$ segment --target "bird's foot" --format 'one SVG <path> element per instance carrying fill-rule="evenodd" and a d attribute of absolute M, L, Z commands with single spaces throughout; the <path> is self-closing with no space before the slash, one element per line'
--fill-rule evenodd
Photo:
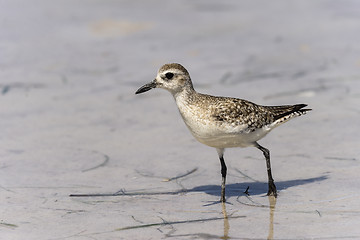
<path fill-rule="evenodd" d="M 273 195 L 276 199 L 277 195 L 277 190 L 275 185 L 273 181 L 270 181 L 268 184 L 268 192 L 267 194 L 268 196 Z"/>

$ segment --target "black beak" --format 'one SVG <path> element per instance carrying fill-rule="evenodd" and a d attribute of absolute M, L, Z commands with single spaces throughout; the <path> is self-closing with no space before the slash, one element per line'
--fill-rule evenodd
<path fill-rule="evenodd" d="M 138 89 L 135 93 L 135 94 L 139 94 L 145 92 L 146 92 L 154 88 L 156 88 L 156 84 L 155 80 L 151 82 L 147 84 L 146 84 Z"/>

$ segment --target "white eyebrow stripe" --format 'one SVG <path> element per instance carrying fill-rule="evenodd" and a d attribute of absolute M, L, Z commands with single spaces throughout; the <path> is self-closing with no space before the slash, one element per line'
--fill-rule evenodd
<path fill-rule="evenodd" d="M 184 74 L 184 72 L 178 69 L 167 69 L 167 70 L 161 73 L 164 75 L 168 73 L 179 74 Z"/>

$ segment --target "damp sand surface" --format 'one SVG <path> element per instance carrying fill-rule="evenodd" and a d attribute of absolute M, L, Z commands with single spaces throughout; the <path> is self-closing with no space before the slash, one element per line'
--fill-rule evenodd
<path fill-rule="evenodd" d="M 0 68 L 0 239 L 7 239 L 213 239 L 360 239 L 360 179 L 359 172 L 360 60 L 359 29 L 360 3 L 355 1 L 278 1 L 270 3 L 266 1 L 141 1 L 71 1 L 20 0 L 0 2 L 1 49 Z M 169 93 L 156 89 L 141 95 L 133 94 L 140 86 L 153 80 L 159 67 L 167 62 L 179 62 L 187 68 L 198 92 L 243 98 L 264 105 L 307 103 L 312 111 L 277 128 L 259 143 L 270 150 L 273 175 L 279 191 L 277 199 L 266 196 L 267 188 L 266 164 L 261 152 L 255 148 L 225 150 L 225 159 L 228 169 L 226 205 L 219 203 L 221 178 L 219 161 L 215 150 L 196 142 L 186 128 Z"/>

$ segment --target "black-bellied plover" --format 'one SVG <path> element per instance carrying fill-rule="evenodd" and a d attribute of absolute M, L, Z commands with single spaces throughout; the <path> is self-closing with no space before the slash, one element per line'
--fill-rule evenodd
<path fill-rule="evenodd" d="M 246 100 L 236 98 L 212 96 L 199 93 L 195 91 L 188 71 L 182 65 L 175 63 L 163 65 L 159 70 L 155 79 L 151 82 L 139 88 L 136 92 L 136 94 L 142 93 L 154 88 L 162 88 L 167 90 L 173 95 L 181 115 L 185 123 L 194 137 L 200 142 L 211 147 L 216 148 L 221 164 L 222 183 L 221 186 L 221 201 L 225 203 L 225 187 L 227 168 L 224 159 L 224 152 L 225 148 L 253 146 L 261 150 L 266 160 L 268 179 L 268 195 L 273 195 L 277 198 L 277 192 L 271 172 L 270 157 L 270 151 L 256 142 L 269 133 L 272 129 L 293 118 L 304 114 L 311 109 L 304 109 L 307 105 L 303 104 L 276 106 L 263 106 L 255 104 Z"/>

